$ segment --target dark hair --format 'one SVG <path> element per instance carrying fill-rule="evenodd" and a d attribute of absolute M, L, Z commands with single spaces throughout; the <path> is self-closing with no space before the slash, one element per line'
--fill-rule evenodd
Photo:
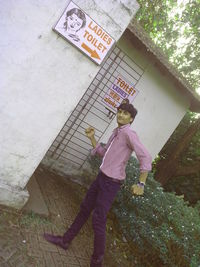
<path fill-rule="evenodd" d="M 127 111 L 131 114 L 131 116 L 133 119 L 133 121 L 136 115 L 137 115 L 137 111 L 135 107 L 131 104 L 130 104 L 128 99 L 124 99 L 121 104 L 117 107 L 117 110 L 121 109 Z"/>
<path fill-rule="evenodd" d="M 83 23 L 81 27 L 82 29 L 86 24 L 86 18 L 85 14 L 79 9 L 77 8 L 74 8 L 70 9 L 68 12 L 67 10 L 66 16 L 68 17 L 72 15 L 73 14 L 77 15 L 78 18 L 82 19 Z"/>

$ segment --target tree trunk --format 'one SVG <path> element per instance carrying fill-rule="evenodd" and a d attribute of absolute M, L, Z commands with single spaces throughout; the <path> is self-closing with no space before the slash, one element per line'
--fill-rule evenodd
<path fill-rule="evenodd" d="M 179 165 L 177 169 L 176 168 L 176 173 L 174 177 L 183 176 L 185 176 L 193 174 L 198 174 L 200 171 L 200 161 L 197 161 L 196 163 L 189 165 L 185 166 Z"/>
<path fill-rule="evenodd" d="M 188 129 L 183 136 L 177 143 L 172 150 L 170 155 L 166 158 L 158 163 L 156 167 L 156 172 L 155 176 L 156 180 L 160 182 L 164 186 L 170 178 L 177 176 L 178 171 L 180 174 L 180 166 L 179 161 L 180 163 L 180 157 L 182 153 L 189 145 L 193 137 L 200 128 L 200 118 L 198 118 Z"/>

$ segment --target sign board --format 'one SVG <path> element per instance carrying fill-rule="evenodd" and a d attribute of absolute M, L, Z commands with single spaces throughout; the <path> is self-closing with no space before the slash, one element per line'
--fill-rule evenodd
<path fill-rule="evenodd" d="M 120 75 L 118 75 L 114 82 L 109 89 L 105 95 L 104 94 L 103 101 L 102 99 L 104 105 L 113 112 L 116 113 L 117 109 L 116 108 L 120 105 L 123 100 L 124 99 L 128 98 L 130 103 L 132 102 L 138 93 L 138 90 L 134 88 L 135 87 L 124 78 Z"/>
<path fill-rule="evenodd" d="M 70 2 L 53 29 L 55 31 L 74 45 L 88 56 L 94 61 L 98 64 L 102 64 L 101 63 L 114 43 L 114 39 L 93 20 L 82 10 L 74 3 Z"/>

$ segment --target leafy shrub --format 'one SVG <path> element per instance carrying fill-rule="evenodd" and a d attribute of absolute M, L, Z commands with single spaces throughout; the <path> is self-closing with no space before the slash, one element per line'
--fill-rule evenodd
<path fill-rule="evenodd" d="M 199 213 L 200 215 L 200 200 L 196 202 L 198 203 L 195 204 L 195 210 L 196 208 Z"/>
<path fill-rule="evenodd" d="M 177 197 L 174 193 L 165 193 L 159 183 L 153 179 L 153 175 L 149 174 L 144 196 L 133 196 L 130 190 L 132 184 L 138 182 L 139 172 L 139 167 L 136 159 L 132 157 L 129 162 L 126 169 L 127 177 L 113 204 L 112 211 L 115 215 L 119 228 L 129 243 L 132 250 L 132 254 L 139 255 L 142 264 L 146 267 L 159 267 L 163 266 L 172 267 L 196 267 L 200 266 L 200 216 L 198 208 L 189 207 L 187 203 L 181 197 Z M 100 160 L 95 157 L 90 161 L 94 171 L 98 169 Z"/>
<path fill-rule="evenodd" d="M 187 202 L 188 200 L 190 204 L 193 205 L 200 199 L 200 172 L 192 175 L 177 177 L 174 180 L 173 178 L 169 180 L 167 184 L 164 186 L 164 190 L 168 191 L 169 192 L 175 191 L 178 195 L 184 195 L 184 198 Z"/>

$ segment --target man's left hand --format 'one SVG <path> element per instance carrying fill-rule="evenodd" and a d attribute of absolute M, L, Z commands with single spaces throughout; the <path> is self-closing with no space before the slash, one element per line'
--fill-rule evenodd
<path fill-rule="evenodd" d="M 137 184 L 135 184 L 131 186 L 131 188 L 132 194 L 139 195 L 143 195 L 144 191 L 144 187 L 141 186 Z"/>

